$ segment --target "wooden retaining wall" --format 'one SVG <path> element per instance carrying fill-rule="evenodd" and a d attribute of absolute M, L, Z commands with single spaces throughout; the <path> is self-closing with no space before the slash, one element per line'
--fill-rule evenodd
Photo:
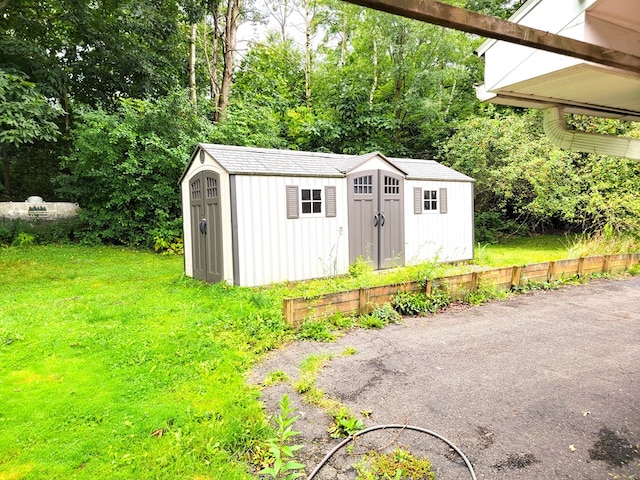
<path fill-rule="evenodd" d="M 425 285 L 417 281 L 359 289 L 311 297 L 289 298 L 284 299 L 283 304 L 284 317 L 288 324 L 295 327 L 301 325 L 304 321 L 326 317 L 339 313 L 345 316 L 355 316 L 369 313 L 379 306 L 388 302 L 399 292 L 418 292 L 424 289 L 426 294 L 430 294 L 433 288 L 446 288 L 454 299 L 461 299 L 469 292 L 475 292 L 479 288 L 491 288 L 505 291 L 530 283 L 543 283 L 576 276 L 582 277 L 602 273 L 621 273 L 640 262 L 640 254 L 614 255 L 598 256 L 486 270 L 438 278 L 427 281 Z"/>

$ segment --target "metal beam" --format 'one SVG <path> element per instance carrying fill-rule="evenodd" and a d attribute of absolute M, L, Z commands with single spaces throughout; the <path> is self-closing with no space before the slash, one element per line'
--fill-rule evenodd
<path fill-rule="evenodd" d="M 572 57 L 640 74 L 640 57 L 533 28 L 514 23 L 432 0 L 342 0 L 347 2 L 406 17 L 494 39 L 501 40 Z"/>

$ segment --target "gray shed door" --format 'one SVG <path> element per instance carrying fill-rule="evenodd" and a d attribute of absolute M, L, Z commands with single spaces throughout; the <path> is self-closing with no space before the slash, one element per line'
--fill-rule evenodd
<path fill-rule="evenodd" d="M 190 181 L 190 203 L 193 274 L 195 278 L 211 282 L 218 282 L 223 279 L 221 215 L 220 206 L 220 179 L 217 173 L 208 171 L 196 174 Z"/>
<path fill-rule="evenodd" d="M 375 269 L 383 269 L 404 264 L 404 198 L 403 194 L 404 180 L 401 176 L 382 170 L 373 170 L 353 174 L 348 176 L 349 226 L 349 255 L 351 264 L 360 256 L 369 260 Z"/>

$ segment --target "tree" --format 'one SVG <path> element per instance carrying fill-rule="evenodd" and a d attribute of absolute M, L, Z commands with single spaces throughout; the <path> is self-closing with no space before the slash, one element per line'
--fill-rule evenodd
<path fill-rule="evenodd" d="M 148 247 L 153 245 L 155 237 L 167 239 L 181 236 L 181 210 L 178 180 L 195 145 L 204 138 L 213 138 L 213 129 L 204 112 L 198 114 L 185 91 L 174 91 L 167 96 L 157 100 L 121 99 L 118 108 L 113 112 L 85 107 L 79 108 L 73 129 L 74 151 L 63 161 L 64 172 L 55 179 L 60 194 L 77 202 L 83 207 L 79 217 L 85 228 L 79 234 L 84 241 L 110 243 Z"/>
<path fill-rule="evenodd" d="M 13 73 L 20 72 L 37 85 L 39 90 L 48 97 L 58 99 L 63 109 L 70 114 L 70 101 L 107 108 L 117 104 L 117 97 L 145 98 L 163 96 L 178 85 L 187 85 L 185 56 L 186 46 L 183 13 L 175 0 L 97 0 L 90 2 L 80 2 L 76 0 L 35 0 L 30 2 L 11 2 L 0 18 L 0 68 Z"/>
<path fill-rule="evenodd" d="M 0 69 L 0 148 L 2 153 L 4 178 L 4 196 L 11 199 L 9 146 L 16 147 L 39 140 L 55 141 L 59 132 L 58 127 L 54 120 L 63 112 L 55 108 L 35 88 L 35 84 L 28 82 L 19 76 L 10 74 Z"/>

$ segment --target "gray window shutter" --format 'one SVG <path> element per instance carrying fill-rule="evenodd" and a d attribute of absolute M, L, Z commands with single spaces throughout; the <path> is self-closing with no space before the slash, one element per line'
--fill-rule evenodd
<path fill-rule="evenodd" d="M 445 188 L 441 188 L 440 190 L 439 188 L 439 193 L 440 199 L 439 197 L 440 205 L 440 213 L 442 214 L 446 214 L 448 210 L 447 209 L 447 189 Z"/>
<path fill-rule="evenodd" d="M 286 199 L 287 219 L 295 219 L 299 218 L 299 190 L 298 186 L 286 186 Z"/>
<path fill-rule="evenodd" d="M 325 186 L 325 193 L 326 217 L 336 217 L 336 186 Z"/>
<path fill-rule="evenodd" d="M 422 195 L 423 195 L 422 190 L 422 188 L 418 187 L 414 187 L 414 214 L 421 214 L 423 210 Z"/>

